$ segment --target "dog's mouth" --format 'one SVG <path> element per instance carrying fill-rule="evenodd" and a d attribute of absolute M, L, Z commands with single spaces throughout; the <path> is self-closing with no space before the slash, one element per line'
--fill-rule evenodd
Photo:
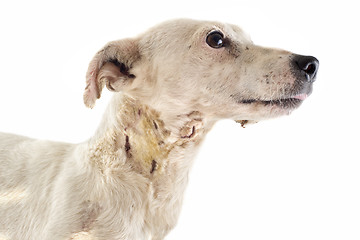
<path fill-rule="evenodd" d="M 285 109 L 294 109 L 300 106 L 302 103 L 309 95 L 304 93 L 300 93 L 302 94 L 297 94 L 290 97 L 275 99 L 270 100 L 266 100 L 248 99 L 239 101 L 239 103 L 244 104 L 261 104 L 265 106 L 270 106 L 270 107 L 274 106 L 279 107 Z"/>

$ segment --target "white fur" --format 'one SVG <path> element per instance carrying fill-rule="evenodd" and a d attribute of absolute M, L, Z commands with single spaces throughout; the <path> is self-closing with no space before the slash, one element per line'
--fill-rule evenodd
<path fill-rule="evenodd" d="M 291 113 L 293 109 L 257 102 L 249 104 L 240 101 L 250 99 L 269 101 L 286 97 L 286 88 L 291 88 L 295 81 L 290 68 L 291 53 L 280 50 L 264 48 L 254 45 L 246 34 L 236 26 L 214 22 L 207 22 L 188 20 L 177 20 L 164 23 L 135 38 L 111 42 L 96 54 L 89 66 L 84 100 L 87 107 L 93 107 L 104 86 L 115 92 L 113 98 L 95 135 L 85 143 L 73 144 L 43 141 L 2 133 L 0 135 L 0 239 L 28 240 L 87 239 L 161 240 L 176 224 L 182 203 L 184 191 L 188 181 L 188 174 L 198 148 L 204 137 L 217 120 L 225 118 L 255 121 Z M 226 47 L 215 49 L 206 44 L 206 35 L 213 30 L 221 31 L 231 44 Z"/>

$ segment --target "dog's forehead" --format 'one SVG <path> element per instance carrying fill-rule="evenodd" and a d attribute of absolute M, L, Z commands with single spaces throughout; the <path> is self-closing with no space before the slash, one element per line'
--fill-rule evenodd
<path fill-rule="evenodd" d="M 214 30 L 217 30 L 223 33 L 225 37 L 232 39 L 241 40 L 246 42 L 251 41 L 249 35 L 242 30 L 239 26 L 232 24 L 210 21 L 203 21 L 188 19 L 177 19 L 175 20 L 171 20 L 158 25 L 150 29 L 148 32 L 149 33 L 157 35 L 162 38 L 168 37 L 173 41 L 179 38 L 186 38 L 197 37 L 205 35 Z"/>
<path fill-rule="evenodd" d="M 223 31 L 226 37 L 243 42 L 252 42 L 250 36 L 244 31 L 239 26 L 231 24 L 223 24 Z"/>
<path fill-rule="evenodd" d="M 143 55 L 146 55 L 151 57 L 158 56 L 166 56 L 166 57 L 178 55 L 179 56 L 186 53 L 188 49 L 198 49 L 199 51 L 206 50 L 206 39 L 208 34 L 214 30 L 220 31 L 224 36 L 226 38 L 232 42 L 237 43 L 233 46 L 238 46 L 238 44 L 252 44 L 250 37 L 239 27 L 232 24 L 210 21 L 202 21 L 187 19 L 179 19 L 165 22 L 151 28 L 146 32 L 139 36 L 139 45 Z"/>
<path fill-rule="evenodd" d="M 212 31 L 216 30 L 222 32 L 226 38 L 234 39 L 235 40 L 251 41 L 249 35 L 238 26 L 237 25 L 219 22 L 201 21 L 195 21 L 193 27 L 195 32 L 199 32 L 199 31 L 204 33 L 207 34 Z"/>

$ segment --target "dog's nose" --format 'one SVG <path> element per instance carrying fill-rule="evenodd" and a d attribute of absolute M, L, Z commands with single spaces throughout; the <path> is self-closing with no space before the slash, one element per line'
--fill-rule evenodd
<path fill-rule="evenodd" d="M 312 83 L 313 82 L 315 81 L 317 71 L 318 71 L 319 66 L 319 62 L 315 57 L 311 56 L 309 56 L 295 55 L 295 57 L 293 59 L 293 64 L 294 68 L 301 71 L 302 75 L 304 75 L 307 81 Z"/>

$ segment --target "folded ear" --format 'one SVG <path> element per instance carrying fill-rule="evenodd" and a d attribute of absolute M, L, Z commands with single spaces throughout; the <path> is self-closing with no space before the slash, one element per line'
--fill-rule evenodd
<path fill-rule="evenodd" d="M 91 62 L 90 62 L 86 76 L 86 86 L 84 94 L 84 102 L 87 107 L 93 108 L 97 99 L 100 98 L 102 90 L 105 84 L 110 91 L 120 91 L 125 89 L 130 86 L 136 76 L 130 73 L 130 71 L 133 65 L 140 57 L 137 41 L 132 39 L 123 39 L 125 40 L 114 41 L 109 43 L 95 55 Z"/>

